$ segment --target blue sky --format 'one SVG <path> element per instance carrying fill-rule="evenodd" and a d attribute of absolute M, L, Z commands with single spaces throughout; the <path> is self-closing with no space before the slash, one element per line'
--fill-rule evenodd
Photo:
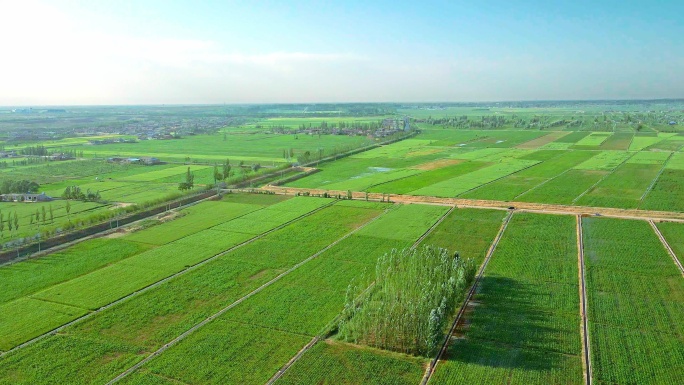
<path fill-rule="evenodd" d="M 0 105 L 79 104 L 153 104 L 299 102 L 465 101 L 664 98 L 684 97 L 684 2 L 676 1 L 576 1 L 427 1 L 407 3 L 392 1 L 248 1 L 20 1 L 0 0 L 0 44 L 4 52 L 0 65 Z"/>

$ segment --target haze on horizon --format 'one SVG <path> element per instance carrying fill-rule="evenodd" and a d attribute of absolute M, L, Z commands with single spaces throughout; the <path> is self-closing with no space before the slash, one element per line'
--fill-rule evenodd
<path fill-rule="evenodd" d="M 4 56 L 0 63 L 0 105 L 195 104 L 243 103 L 477 101 L 684 98 L 684 1 L 611 1 L 488 1 L 370 2 L 276 1 L 250 2 L 224 1 L 80 1 L 0 0 L 0 42 Z"/>

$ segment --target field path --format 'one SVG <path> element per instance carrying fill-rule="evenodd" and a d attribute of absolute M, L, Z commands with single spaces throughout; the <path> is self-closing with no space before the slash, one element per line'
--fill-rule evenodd
<path fill-rule="evenodd" d="M 684 267 L 663 235 L 655 224 L 653 220 L 649 220 L 649 223 L 665 248 L 668 252 L 672 258 L 674 262 L 678 267 L 684 277 Z"/>
<path fill-rule="evenodd" d="M 476 277 L 450 329 L 445 338 L 439 351 L 426 370 L 420 385 L 426 385 L 430 380 L 434 372 L 439 361 L 445 354 L 452 336 L 456 329 L 466 309 L 474 294 L 478 284 L 485 271 L 486 267 L 507 227 L 513 214 L 513 210 L 511 210 L 504 220 L 500 228 L 498 233 L 494 239 L 480 268 Z"/>
<path fill-rule="evenodd" d="M 241 303 L 262 291 L 299 268 L 308 262 L 316 258 L 339 243 L 378 219 L 383 215 L 381 214 L 349 232 L 317 252 L 303 260 L 259 287 L 208 317 L 193 326 L 149 355 L 145 358 L 118 375 L 108 382 L 107 385 L 114 384 L 135 371 L 145 364 L 180 342 L 201 328 Z M 392 207 L 390 206 L 384 211 L 386 212 Z"/>
<path fill-rule="evenodd" d="M 18 350 L 33 344 L 44 338 L 57 333 L 68 327 L 85 320 L 101 312 L 139 295 L 198 268 L 224 255 L 249 244 L 292 223 L 319 211 L 334 204 L 336 199 L 327 204 L 302 215 L 292 220 L 282 224 L 268 231 L 258 235 L 215 255 L 188 267 L 178 272 L 131 293 L 119 299 L 101 307 L 82 316 L 34 338 L 15 347 L 5 352 L 0 352 L 0 358 L 7 354 Z"/>
<path fill-rule="evenodd" d="M 675 153 L 676 152 L 671 152 L 667 159 L 666 159 L 658 173 L 654 178 L 646 190 L 642 195 L 640 198 L 639 207 L 643 204 L 645 199 L 649 193 L 650 193 L 657 182 L 664 172 L 668 163 L 669 163 Z"/>
<path fill-rule="evenodd" d="M 476 208 L 500 209 L 504 210 L 514 206 L 516 210 L 537 213 L 568 215 L 596 215 L 615 218 L 646 220 L 660 220 L 676 222 L 684 222 L 684 212 L 655 211 L 632 209 L 563 205 L 524 202 L 471 199 L 436 197 L 432 196 L 400 195 L 389 194 L 390 202 L 403 203 L 414 203 Z M 322 195 L 327 193 L 333 196 L 339 195 L 346 196 L 348 191 L 300 188 L 276 186 L 265 186 L 261 189 L 279 194 L 292 195 L 306 193 L 313 195 Z M 352 198 L 356 200 L 366 200 L 366 192 L 352 192 Z M 383 194 L 377 193 L 367 193 L 368 200 L 380 201 Z"/>
<path fill-rule="evenodd" d="M 582 215 L 577 215 L 577 236 L 579 277 L 580 289 L 580 309 L 582 324 L 581 332 L 582 340 L 583 363 L 585 380 L 587 385 L 592 385 L 592 379 L 593 377 L 591 361 L 591 354 L 589 338 L 589 333 L 587 311 L 587 303 L 584 255 Z"/>

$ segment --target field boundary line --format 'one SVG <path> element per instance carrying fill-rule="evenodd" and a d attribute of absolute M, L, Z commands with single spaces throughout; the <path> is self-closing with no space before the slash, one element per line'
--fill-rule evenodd
<path fill-rule="evenodd" d="M 455 206 L 452 206 L 449 210 L 442 215 L 433 225 L 429 228 L 416 240 L 411 247 L 411 249 L 415 249 L 427 236 L 431 234 L 434 229 L 442 223 L 447 216 L 453 212 L 456 208 Z"/>
<path fill-rule="evenodd" d="M 660 170 L 646 190 L 642 195 L 640 198 L 639 207 L 643 204 L 646 197 L 651 191 L 663 173 L 664 173 L 666 166 L 674 155 L 674 151 L 673 153 L 672 151 L 666 160 L 663 164 Z"/>
<path fill-rule="evenodd" d="M 519 194 L 513 198 L 514 200 L 536 189 L 565 174 L 571 170 L 573 170 L 574 169 L 570 168 L 553 177 L 548 179 L 541 183 L 536 185 L 525 191 Z"/>
<path fill-rule="evenodd" d="M 465 298 L 449 331 L 446 335 L 440 349 L 436 355 L 431 361 L 421 381 L 420 385 L 426 385 L 430 380 L 440 359 L 444 356 L 448 347 L 451 337 L 455 331 L 459 322 L 463 315 L 468 304 L 471 300 L 489 262 L 513 215 L 514 211 L 510 210 L 492 243 L 473 283 Z"/>
<path fill-rule="evenodd" d="M 317 335 L 308 343 L 301 349 L 280 369 L 266 382 L 266 385 L 271 385 L 273 384 L 284 375 L 286 371 L 300 359 L 303 355 L 320 341 L 320 336 Z"/>
<path fill-rule="evenodd" d="M 664 247 L 668 252 L 684 277 L 684 267 L 681 262 L 678 258 L 676 254 L 670 246 L 666 239 L 656 225 L 653 220 L 648 220 L 649 223 L 661 242 Z"/>
<path fill-rule="evenodd" d="M 503 179 L 516 174 L 530 168 L 542 163 L 543 163 L 541 160 L 536 163 L 528 166 L 508 174 L 495 179 L 462 192 L 454 196 L 458 197 L 469 192 L 476 190 Z M 479 169 L 472 172 L 476 172 L 483 169 Z M 467 175 L 469 174 L 465 174 L 463 175 Z M 455 177 L 456 178 L 459 176 Z"/>
<path fill-rule="evenodd" d="M 341 315 L 337 315 L 331 322 L 327 324 L 323 331 L 317 335 L 280 369 L 273 376 L 265 385 L 271 385 L 284 375 L 289 368 L 295 363 L 309 350 L 329 332 L 330 326 L 336 324 Z M 446 217 L 457 208 L 453 206 L 446 212 L 429 228 L 416 240 L 411 247 L 411 249 L 415 249 L 435 228 L 441 224 Z M 371 289 L 375 285 L 372 284 L 359 295 L 359 298 Z M 385 210 L 385 212 L 389 211 L 389 208 Z"/>
<path fill-rule="evenodd" d="M 630 159 L 640 151 L 638 151 L 633 153 L 600 179 L 581 194 L 574 199 L 572 200 L 571 204 L 574 204 L 579 200 L 585 195 L 591 191 L 598 185 L 611 175 L 627 162 Z M 602 171 L 600 170 L 594 170 L 597 171 Z"/>
<path fill-rule="evenodd" d="M 578 259 L 580 291 L 580 311 L 582 326 L 581 330 L 582 342 L 583 373 L 585 378 L 585 383 L 588 385 L 592 385 L 593 377 L 593 373 L 591 361 L 591 353 L 589 335 L 587 308 L 586 279 L 584 256 L 584 246 L 583 237 L 582 216 L 577 214 L 576 218 L 578 255 Z"/>
<path fill-rule="evenodd" d="M 365 223 L 350 231 L 314 254 L 299 262 L 262 285 L 210 316 L 206 318 L 181 334 L 152 353 L 145 358 L 107 382 L 106 385 L 111 385 L 121 380 L 170 348 L 174 346 L 207 324 L 270 286 L 308 262 L 316 258 L 336 245 L 375 221 L 391 208 L 390 207 Z M 336 200 L 330 203 L 330 205 L 338 201 Z"/>
<path fill-rule="evenodd" d="M 68 327 L 85 320 L 101 312 L 117 305 L 145 292 L 161 285 L 169 281 L 192 271 L 237 249 L 247 245 L 265 236 L 299 220 L 315 213 L 334 204 L 338 200 L 333 200 L 325 205 L 315 209 L 265 232 L 236 245 L 226 250 L 188 267 L 180 271 L 133 292 L 121 298 L 94 310 L 90 311 L 86 314 L 21 344 L 7 351 L 0 353 L 0 358 L 12 352 L 16 351 L 33 344 L 44 338 L 57 333 Z"/>

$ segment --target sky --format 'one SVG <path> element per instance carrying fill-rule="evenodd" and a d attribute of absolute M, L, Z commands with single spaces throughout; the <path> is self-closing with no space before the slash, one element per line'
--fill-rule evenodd
<path fill-rule="evenodd" d="M 684 1 L 584 1 L 380 1 L 158 1 L 148 0 L 76 1 L 0 0 L 0 106 L 64 105 L 364 102 L 432 102 L 684 98 Z"/>

